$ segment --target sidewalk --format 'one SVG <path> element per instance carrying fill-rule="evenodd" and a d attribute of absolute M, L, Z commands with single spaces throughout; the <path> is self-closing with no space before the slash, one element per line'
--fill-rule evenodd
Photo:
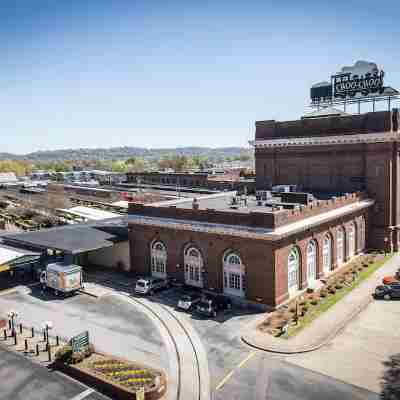
<path fill-rule="evenodd" d="M 349 293 L 331 308 L 315 320 L 291 339 L 280 339 L 259 331 L 255 328 L 265 319 L 265 316 L 252 325 L 242 336 L 242 340 L 249 345 L 258 349 L 276 353 L 289 354 L 302 353 L 316 350 L 326 344 L 336 336 L 346 325 L 349 322 L 373 300 L 372 294 L 376 286 L 381 283 L 384 276 L 394 274 L 400 264 L 400 254 L 396 254 L 380 268 L 370 277 Z"/>

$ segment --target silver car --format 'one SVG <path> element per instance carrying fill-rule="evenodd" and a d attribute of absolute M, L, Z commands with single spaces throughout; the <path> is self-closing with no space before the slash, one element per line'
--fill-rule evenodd
<path fill-rule="evenodd" d="M 142 278 L 137 280 L 134 291 L 136 292 L 134 293 L 146 295 L 148 294 L 152 295 L 155 291 L 163 288 L 167 288 L 169 285 L 168 281 L 169 280 L 160 278 L 149 277 L 147 278 Z"/>

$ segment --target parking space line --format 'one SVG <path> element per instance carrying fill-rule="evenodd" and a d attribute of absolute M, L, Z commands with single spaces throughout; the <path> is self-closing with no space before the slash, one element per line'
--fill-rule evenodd
<path fill-rule="evenodd" d="M 231 378 L 235 371 L 236 371 L 244 366 L 249 360 L 255 356 L 256 352 L 257 351 L 252 351 L 239 363 L 238 363 L 236 367 L 227 374 L 218 384 L 215 389 L 215 391 L 217 391 L 223 387 L 228 381 Z"/>
<path fill-rule="evenodd" d="M 256 353 L 256 351 L 252 351 L 247 357 L 238 364 L 238 368 L 242 368 Z"/>
<path fill-rule="evenodd" d="M 215 389 L 216 391 L 218 390 L 230 379 L 234 372 L 234 370 L 233 370 L 229 372 L 220 382 L 216 387 Z"/>
<path fill-rule="evenodd" d="M 77 395 L 70 399 L 71 400 L 81 400 L 88 396 L 94 392 L 96 390 L 89 388 L 88 389 L 81 393 Z"/>

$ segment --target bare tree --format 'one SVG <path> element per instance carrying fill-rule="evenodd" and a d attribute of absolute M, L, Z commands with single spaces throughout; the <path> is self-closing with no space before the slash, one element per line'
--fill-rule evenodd
<path fill-rule="evenodd" d="M 400 353 L 390 356 L 389 361 L 384 362 L 386 369 L 383 378 L 381 398 L 384 400 L 400 400 Z"/>

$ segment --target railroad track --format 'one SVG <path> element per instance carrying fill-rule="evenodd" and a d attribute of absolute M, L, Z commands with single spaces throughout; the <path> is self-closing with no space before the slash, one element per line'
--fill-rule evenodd
<path fill-rule="evenodd" d="M 167 332 L 173 344 L 177 359 L 178 371 L 177 379 L 176 400 L 210 400 L 209 382 L 204 380 L 209 380 L 208 373 L 203 379 L 200 357 L 197 347 L 188 330 L 175 314 L 162 305 L 153 303 L 147 304 L 148 300 L 136 298 L 129 296 L 130 301 L 140 305 L 153 315 L 163 326 Z M 173 320 L 177 328 L 178 326 L 181 332 L 173 331 L 163 317 L 153 309 L 157 307 L 161 309 L 164 315 Z M 190 365 L 195 369 L 195 378 L 190 372 L 191 370 Z M 191 348 L 189 352 L 187 345 Z"/>

